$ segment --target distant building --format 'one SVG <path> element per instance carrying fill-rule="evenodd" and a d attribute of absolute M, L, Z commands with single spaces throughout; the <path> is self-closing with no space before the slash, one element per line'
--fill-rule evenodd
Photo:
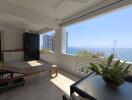
<path fill-rule="evenodd" d="M 55 51 L 55 33 L 51 34 L 53 35 L 47 35 L 47 34 L 43 36 L 43 48 L 50 49 L 51 51 Z"/>
<path fill-rule="evenodd" d="M 55 51 L 55 34 L 56 33 L 52 34 L 52 51 Z"/>
<path fill-rule="evenodd" d="M 55 33 L 51 34 L 53 35 L 47 35 L 47 34 L 43 36 L 43 48 L 50 49 L 51 51 L 55 51 Z M 68 41 L 68 31 L 66 34 L 66 51 L 67 53 Z"/>
<path fill-rule="evenodd" d="M 66 32 L 66 55 L 68 52 L 68 32 Z"/>

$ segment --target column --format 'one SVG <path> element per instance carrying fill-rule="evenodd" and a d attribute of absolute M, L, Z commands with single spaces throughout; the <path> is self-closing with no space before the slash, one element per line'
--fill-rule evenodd
<path fill-rule="evenodd" d="M 59 54 L 63 54 L 61 53 L 66 54 L 67 40 L 67 35 L 64 28 L 62 27 L 58 27 L 60 28 L 55 29 L 55 33 L 56 37 L 55 39 L 56 43 L 55 41 L 56 53 Z"/>

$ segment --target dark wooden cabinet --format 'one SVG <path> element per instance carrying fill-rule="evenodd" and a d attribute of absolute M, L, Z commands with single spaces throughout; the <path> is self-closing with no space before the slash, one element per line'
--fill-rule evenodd
<path fill-rule="evenodd" d="M 40 57 L 38 56 L 40 56 L 39 51 L 39 35 L 38 34 L 28 33 L 24 33 L 23 35 L 23 39 L 24 53 L 24 60 L 26 61 L 35 60 L 39 60 Z"/>
<path fill-rule="evenodd" d="M 2 46 L 1 39 L 1 32 L 0 34 L 0 60 L 2 60 L 2 55 L 1 44 Z"/>

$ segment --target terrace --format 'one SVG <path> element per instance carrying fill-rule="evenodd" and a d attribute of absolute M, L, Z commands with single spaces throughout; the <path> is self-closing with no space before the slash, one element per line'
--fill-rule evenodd
<path fill-rule="evenodd" d="M 107 13 L 111 13 L 128 6 L 132 4 L 132 0 L 4 0 L 0 2 L 0 34 L 1 32 L 0 40 L 1 46 L 0 44 L 1 54 L 0 53 L 1 58 L 0 59 L 4 61 L 5 64 L 10 64 L 10 65 L 19 67 L 36 66 L 44 62 L 51 64 L 58 65 L 59 69 L 58 76 L 54 77 L 54 73 L 50 78 L 47 70 L 43 73 L 31 76 L 25 78 L 26 82 L 24 86 L 17 87 L 4 92 L 0 94 L 0 100 L 37 100 L 35 99 L 43 100 L 62 100 L 62 95 L 67 95 L 65 96 L 70 97 L 70 86 L 74 83 L 86 75 L 82 74 L 73 70 L 76 63 L 82 63 L 88 66 L 90 62 L 95 62 L 97 63 L 103 60 L 99 58 L 91 58 L 79 57 L 66 54 L 66 45 L 67 47 L 65 27 L 78 23 L 82 21 L 88 20 L 92 18 L 96 18 L 98 16 L 102 16 Z M 44 33 L 48 32 L 53 30 L 55 31 L 55 52 L 40 52 L 39 57 L 35 58 L 32 56 L 28 58 L 25 58 L 25 52 L 24 45 L 25 45 L 23 37 L 23 33 L 32 33 L 38 36 Z M 37 61 L 27 61 L 27 65 L 23 64 L 24 60 L 32 60 L 37 59 Z M 129 68 L 130 72 L 132 73 L 132 67 Z M 39 60 L 43 61 L 40 63 L 38 61 Z M 28 44 L 28 42 L 25 43 Z"/>

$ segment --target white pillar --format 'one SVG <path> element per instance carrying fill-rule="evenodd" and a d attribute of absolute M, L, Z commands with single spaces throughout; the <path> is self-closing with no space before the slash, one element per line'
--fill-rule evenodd
<path fill-rule="evenodd" d="M 62 54 L 60 53 L 66 54 L 67 40 L 67 35 L 64 29 L 65 28 L 60 27 L 56 29 L 55 28 L 55 32 L 56 38 L 55 39 L 56 43 L 55 41 L 56 53 L 58 54 Z"/>

